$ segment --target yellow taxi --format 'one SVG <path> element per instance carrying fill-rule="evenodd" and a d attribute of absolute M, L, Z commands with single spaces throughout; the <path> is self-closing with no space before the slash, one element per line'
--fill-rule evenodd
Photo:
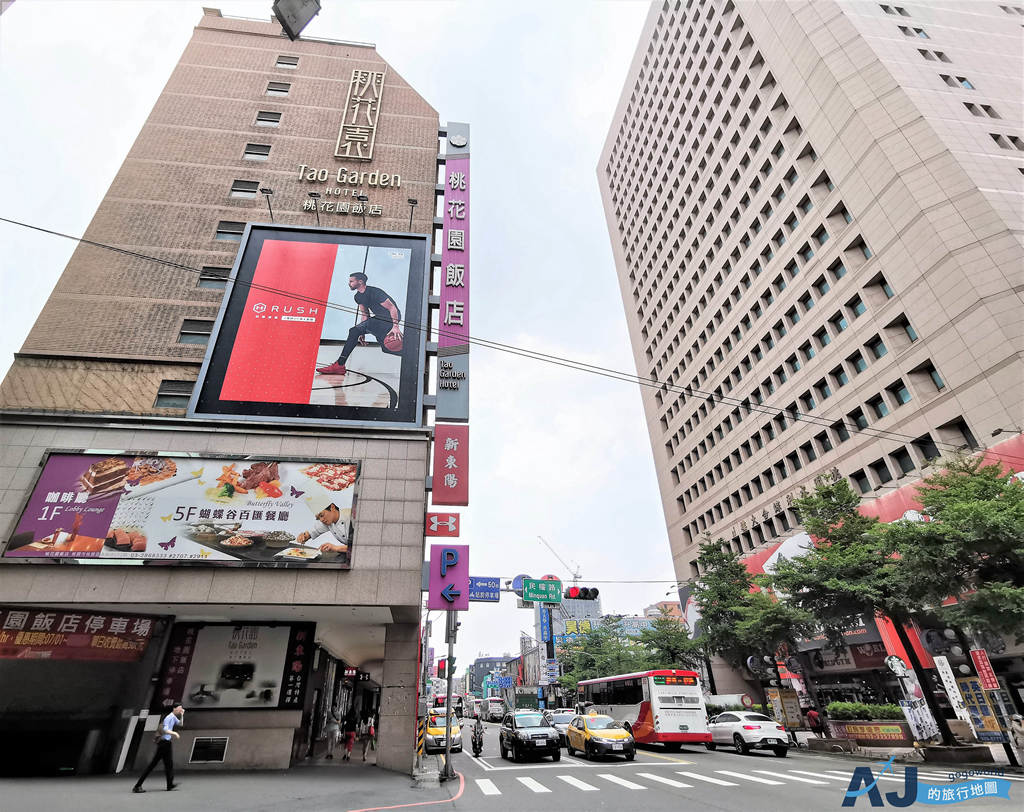
<path fill-rule="evenodd" d="M 625 727 L 607 715 L 577 715 L 569 724 L 566 731 L 567 752 L 570 756 L 579 750 L 586 758 L 591 759 L 599 755 L 623 755 L 629 761 L 634 760 L 636 752 L 634 739 Z"/>
<path fill-rule="evenodd" d="M 445 751 L 446 745 L 446 721 L 444 708 L 431 709 L 427 718 L 425 731 L 424 748 L 426 753 L 441 753 Z M 452 713 L 451 726 L 451 752 L 462 752 L 462 738 L 461 731 L 456 715 Z"/>

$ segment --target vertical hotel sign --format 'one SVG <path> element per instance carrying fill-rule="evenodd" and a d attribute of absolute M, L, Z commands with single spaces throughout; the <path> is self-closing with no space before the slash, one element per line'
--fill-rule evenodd
<path fill-rule="evenodd" d="M 385 72 L 353 69 L 336 146 L 335 157 L 368 161 L 372 160 L 385 76 Z"/>
<path fill-rule="evenodd" d="M 432 472 L 432 501 L 435 506 L 468 506 L 469 464 L 469 427 L 465 425 L 448 425 L 436 424 L 434 438 L 434 462 Z"/>
<path fill-rule="evenodd" d="M 467 422 L 469 398 L 470 272 L 470 186 L 469 125 L 462 123 L 448 123 L 447 134 L 441 272 L 436 413 L 436 421 Z"/>

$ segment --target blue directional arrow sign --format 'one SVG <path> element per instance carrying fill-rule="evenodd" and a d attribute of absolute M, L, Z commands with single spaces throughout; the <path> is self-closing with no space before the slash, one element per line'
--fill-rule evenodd
<path fill-rule="evenodd" d="M 453 583 L 448 583 L 440 593 L 441 597 L 449 603 L 454 603 L 457 598 L 462 594 L 455 586 Z"/>
<path fill-rule="evenodd" d="M 469 601 L 492 602 L 500 602 L 500 578 L 496 577 L 478 577 L 470 576 L 469 583 Z"/>

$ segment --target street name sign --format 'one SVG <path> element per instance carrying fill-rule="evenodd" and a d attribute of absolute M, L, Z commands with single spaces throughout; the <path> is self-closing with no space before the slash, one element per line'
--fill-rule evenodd
<path fill-rule="evenodd" d="M 468 569 L 468 545 L 452 545 L 437 544 L 431 545 L 430 572 L 428 595 L 428 610 L 456 610 L 460 611 L 468 609 L 470 588 Z"/>
<path fill-rule="evenodd" d="M 500 577 L 478 577 L 470 576 L 469 583 L 469 600 L 483 602 L 496 602 L 500 601 Z"/>
<path fill-rule="evenodd" d="M 552 603 L 561 603 L 561 582 L 553 580 L 533 579 L 524 579 L 523 584 L 523 598 L 527 601 L 536 601 Z"/>

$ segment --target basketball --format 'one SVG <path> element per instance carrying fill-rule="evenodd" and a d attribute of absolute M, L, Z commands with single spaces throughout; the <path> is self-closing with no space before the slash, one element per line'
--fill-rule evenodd
<path fill-rule="evenodd" d="M 401 352 L 403 345 L 403 341 L 402 337 L 389 334 L 383 339 L 383 345 L 386 350 L 393 353 Z"/>

